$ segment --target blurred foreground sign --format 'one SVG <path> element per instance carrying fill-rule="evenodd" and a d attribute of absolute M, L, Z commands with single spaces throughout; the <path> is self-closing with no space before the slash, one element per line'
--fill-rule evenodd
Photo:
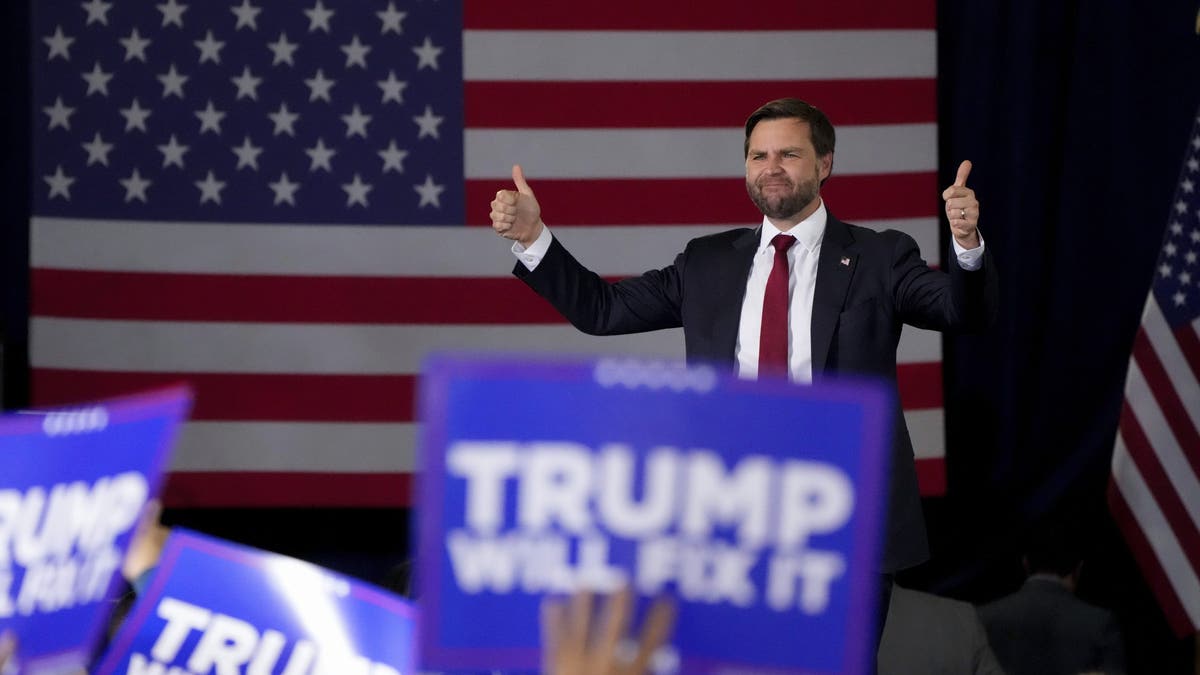
<path fill-rule="evenodd" d="M 801 387 L 774 381 L 749 382 L 721 376 L 709 368 L 627 360 L 518 362 L 493 358 L 436 357 L 422 377 L 417 581 L 421 606 L 421 667 L 440 670 L 536 670 L 539 665 L 539 606 L 542 596 L 585 588 L 606 591 L 629 585 L 643 602 L 664 593 L 677 599 L 678 617 L 671 647 L 659 655 L 658 665 L 688 672 L 865 672 L 872 653 L 873 626 L 891 404 L 883 386 L 855 381 Z"/>
<path fill-rule="evenodd" d="M 186 388 L 179 387 L 60 410 L 26 412 L 0 417 L 0 630 L 12 630 L 18 641 L 17 673 L 67 673 L 86 667 L 105 627 L 111 604 L 108 600 L 119 578 L 120 566 L 146 501 L 158 494 L 175 434 L 187 411 L 191 396 Z"/>
<path fill-rule="evenodd" d="M 299 560 L 176 529 L 169 538 L 153 580 L 132 611 L 96 673 L 100 675 L 135 673 L 232 673 L 308 675 L 411 675 L 415 617 L 412 606 L 390 593 Z"/>

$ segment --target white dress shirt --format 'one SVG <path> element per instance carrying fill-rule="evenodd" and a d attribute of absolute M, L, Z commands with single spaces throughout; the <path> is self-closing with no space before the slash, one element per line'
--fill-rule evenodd
<path fill-rule="evenodd" d="M 811 355 L 811 320 L 818 261 L 827 218 L 827 212 L 822 201 L 815 212 L 785 233 L 796 237 L 797 243 L 786 251 L 789 264 L 789 301 L 788 316 L 789 334 L 788 363 L 789 379 L 796 382 L 812 382 Z M 771 242 L 781 231 L 764 216 L 760 234 L 760 240 L 753 259 L 742 304 L 735 354 L 737 375 L 744 379 L 757 379 L 758 373 L 762 310 L 767 281 L 774 265 L 775 252 Z"/>
<path fill-rule="evenodd" d="M 529 247 L 525 247 L 519 242 L 514 242 L 511 249 L 513 253 L 525 266 L 529 271 L 533 271 L 537 266 L 548 250 L 553 238 L 548 227 L 544 227 L 539 236 Z"/>

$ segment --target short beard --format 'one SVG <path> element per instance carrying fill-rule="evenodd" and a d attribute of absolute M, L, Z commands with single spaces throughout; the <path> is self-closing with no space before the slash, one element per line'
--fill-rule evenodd
<path fill-rule="evenodd" d="M 747 191 L 752 201 L 756 206 L 767 218 L 781 220 L 788 219 L 800 213 L 810 206 L 819 194 L 819 183 L 815 181 L 803 181 L 790 193 L 780 198 L 776 198 L 774 204 L 758 187 L 747 180 L 746 185 Z"/>

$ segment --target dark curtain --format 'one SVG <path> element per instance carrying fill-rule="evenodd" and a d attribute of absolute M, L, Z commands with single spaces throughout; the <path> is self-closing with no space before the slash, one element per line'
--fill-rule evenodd
<path fill-rule="evenodd" d="M 1172 636 L 1108 514 L 1105 492 L 1129 352 L 1151 279 L 1200 96 L 1200 37 L 1196 33 L 1198 3 L 1178 0 L 1150 3 L 1119 0 L 1092 2 L 946 0 L 939 7 L 939 111 L 941 183 L 950 185 L 959 160 L 974 160 L 971 182 L 983 204 L 982 232 L 999 265 L 1002 283 L 1000 320 L 991 334 L 946 339 L 946 406 L 948 422 L 948 496 L 928 503 L 936 560 L 911 575 L 918 583 L 979 602 L 1013 590 L 1023 578 L 1019 558 L 1023 535 L 1049 520 L 1064 524 L 1086 541 L 1081 596 L 1120 613 L 1132 673 L 1192 673 L 1192 644 Z"/>
<path fill-rule="evenodd" d="M 24 2 L 2 2 L 0 6 L 0 89 L 4 100 L 0 107 L 0 203 L 3 209 L 0 225 L 3 229 L 3 244 L 0 249 L 0 284 L 3 288 L 3 313 L 0 317 L 0 392 L 5 410 L 28 404 L 28 347 L 27 332 L 28 300 L 28 263 L 30 192 L 29 170 L 30 152 L 29 130 L 31 109 L 29 75 L 29 6 Z"/>

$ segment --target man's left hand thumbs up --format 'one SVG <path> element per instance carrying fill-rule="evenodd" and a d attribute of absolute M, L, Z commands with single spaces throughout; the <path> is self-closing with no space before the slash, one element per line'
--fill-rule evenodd
<path fill-rule="evenodd" d="M 973 190 L 965 185 L 972 167 L 971 161 L 964 160 L 959 166 L 954 184 L 942 192 L 942 197 L 945 202 L 945 211 L 955 240 L 965 249 L 973 249 L 978 247 L 980 243 L 977 228 L 980 212 L 980 206 Z"/>

